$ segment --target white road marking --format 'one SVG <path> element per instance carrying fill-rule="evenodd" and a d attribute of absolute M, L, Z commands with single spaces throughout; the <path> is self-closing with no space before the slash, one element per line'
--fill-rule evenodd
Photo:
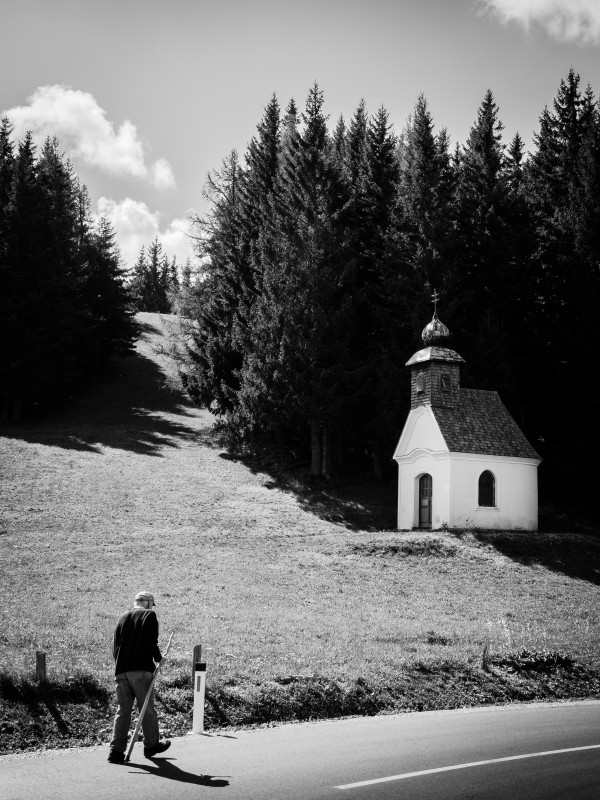
<path fill-rule="evenodd" d="M 444 772 L 512 761 L 531 758 L 555 755 L 595 749 L 600 749 L 600 744 L 586 746 L 524 754 L 461 764 L 407 773 L 337 786 L 333 788 L 343 790 L 357 788 L 382 783 Z"/>

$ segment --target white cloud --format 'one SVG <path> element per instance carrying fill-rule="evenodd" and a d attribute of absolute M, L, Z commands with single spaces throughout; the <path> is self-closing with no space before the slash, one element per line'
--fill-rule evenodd
<path fill-rule="evenodd" d="M 147 180 L 160 190 L 176 186 L 170 164 L 163 158 L 150 164 L 146 163 L 146 147 L 132 122 L 125 120 L 117 130 L 91 94 L 60 85 L 41 86 L 27 99 L 28 105 L 14 107 L 2 113 L 11 120 L 15 138 L 20 139 L 27 131 L 31 131 L 37 141 L 48 136 L 56 136 L 67 155 L 75 161 L 80 159 L 85 165 L 122 177 L 131 177 Z"/>
<path fill-rule="evenodd" d="M 142 246 L 147 247 L 157 236 L 169 258 L 175 257 L 180 265 L 184 264 L 188 257 L 194 260 L 193 241 L 189 236 L 192 231 L 191 224 L 187 218 L 175 218 L 161 231 L 160 212 L 152 212 L 145 203 L 129 198 L 119 201 L 101 196 L 97 204 L 96 218 L 105 217 L 110 221 L 115 230 L 117 243 L 124 261 L 128 267 L 133 267 L 139 255 Z"/>
<path fill-rule="evenodd" d="M 153 183 L 157 189 L 167 189 L 175 186 L 174 176 L 169 162 L 164 159 L 159 159 L 151 165 L 151 169 L 152 179 Z"/>
<path fill-rule="evenodd" d="M 175 218 L 170 223 L 164 233 L 159 235 L 164 248 L 166 252 L 177 257 L 177 260 L 182 266 L 189 257 L 193 262 L 194 258 L 194 241 L 189 237 L 192 232 L 192 228 L 188 218 Z"/>
<path fill-rule="evenodd" d="M 477 0 L 504 23 L 514 22 L 521 24 L 528 32 L 535 24 L 545 28 L 552 37 L 559 41 L 568 41 L 583 44 L 600 44 L 600 0 Z"/>

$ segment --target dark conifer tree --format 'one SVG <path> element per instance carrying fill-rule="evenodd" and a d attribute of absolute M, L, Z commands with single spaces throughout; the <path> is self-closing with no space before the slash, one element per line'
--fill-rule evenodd
<path fill-rule="evenodd" d="M 264 233 L 273 223 L 274 211 L 278 189 L 280 154 L 281 118 L 278 98 L 273 95 L 257 128 L 257 135 L 252 138 L 245 155 L 245 164 L 240 177 L 239 204 L 239 240 L 240 288 L 237 307 L 233 324 L 234 341 L 241 352 L 245 354 L 253 349 L 255 338 L 252 326 L 253 307 L 261 290 L 263 266 L 263 252 L 259 242 Z M 243 387 L 245 378 L 241 377 L 240 381 Z"/>
<path fill-rule="evenodd" d="M 46 387 L 46 395 L 61 397 L 76 391 L 81 385 L 87 353 L 80 348 L 90 325 L 89 310 L 82 295 L 84 277 L 85 257 L 79 245 L 78 183 L 71 165 L 60 152 L 58 140 L 48 139 L 42 148 L 36 167 L 37 181 L 43 196 L 43 221 L 40 231 L 44 243 L 45 261 L 37 276 L 37 287 L 45 299 L 44 325 L 46 333 L 46 362 L 52 365 L 53 378 Z"/>
<path fill-rule="evenodd" d="M 199 314 L 196 325 L 190 331 L 192 346 L 186 348 L 189 365 L 183 368 L 182 379 L 191 395 L 197 402 L 210 407 L 218 414 L 227 415 L 234 410 L 240 384 L 239 375 L 243 357 L 236 343 L 233 330 L 248 271 L 248 265 L 242 262 L 240 242 L 240 193 L 241 169 L 237 152 L 233 150 L 220 167 L 209 174 L 204 191 L 210 210 L 204 218 L 195 217 L 197 254 L 203 262 L 203 278 L 198 307 Z"/>
<path fill-rule="evenodd" d="M 311 457 L 311 475 L 332 475 L 336 470 L 348 415 L 346 396 L 348 376 L 351 372 L 351 351 L 348 345 L 348 312 L 351 305 L 344 279 L 340 251 L 340 231 L 339 216 L 343 199 L 342 179 L 333 157 L 323 106 L 323 94 L 316 83 L 308 94 L 305 111 L 302 116 L 303 128 L 299 136 L 290 138 L 284 151 L 283 178 L 287 218 L 285 231 L 287 296 L 295 303 L 288 320 L 285 338 L 289 349 L 286 361 L 282 364 L 284 384 L 292 386 L 290 398 L 298 416 L 310 431 Z"/>
<path fill-rule="evenodd" d="M 252 329 L 255 343 L 245 359 L 242 411 L 259 429 L 281 431 L 286 428 L 300 432 L 311 430 L 312 470 L 313 475 L 330 474 L 335 468 L 335 453 L 338 449 L 341 398 L 332 389 L 343 373 L 347 350 L 344 346 L 346 332 L 339 327 L 343 306 L 331 299 L 339 290 L 335 216 L 335 204 L 337 175 L 332 159 L 321 90 L 315 85 L 309 94 L 303 119 L 303 128 L 299 131 L 295 105 L 290 103 L 283 121 L 282 146 L 277 194 L 278 204 L 270 225 L 265 226 L 259 241 L 262 276 L 261 287 L 253 308 Z"/>
<path fill-rule="evenodd" d="M 180 287 L 179 269 L 176 257 L 174 254 L 168 265 L 168 285 L 169 293 L 176 295 Z"/>
<path fill-rule="evenodd" d="M 434 133 L 434 124 L 425 97 L 420 95 L 406 132 L 402 152 L 401 182 L 399 200 L 400 241 L 408 267 L 403 279 L 403 303 L 402 314 L 410 321 L 415 339 L 420 333 L 423 318 L 430 310 L 430 285 L 440 290 L 447 299 L 447 318 L 451 316 L 456 293 L 455 256 L 457 245 L 451 213 L 454 183 L 448 150 L 447 132 L 441 131 L 437 137 Z"/>
<path fill-rule="evenodd" d="M 3 118 L 0 128 L 0 340 L 6 345 L 0 348 L 0 406 L 0 420 L 13 416 L 13 390 L 12 386 L 13 358 L 9 344 L 16 333 L 13 327 L 13 305 L 17 283 L 16 265 L 12 261 L 8 244 L 9 230 L 9 206 L 14 177 L 15 162 L 14 147 L 11 137 L 12 129 L 8 118 Z"/>
<path fill-rule="evenodd" d="M 582 95 L 579 76 L 571 69 L 566 79 L 561 81 L 551 112 L 546 108 L 540 119 L 540 130 L 536 138 L 536 149 L 526 167 L 526 196 L 534 222 L 537 247 L 531 262 L 534 283 L 532 327 L 539 343 L 539 355 L 528 401 L 536 408 L 536 418 L 547 464 L 547 473 L 555 477 L 556 483 L 548 488 L 555 489 L 559 481 L 574 493 L 582 469 L 593 463 L 593 449 L 599 438 L 595 401 L 589 393 L 574 395 L 572 390 L 595 357 L 597 336 L 594 320 L 598 308 L 600 249 L 598 231 L 600 224 L 598 197 L 599 133 L 598 108 L 589 89 Z M 557 426 L 555 420 L 560 417 L 562 424 Z"/>
<path fill-rule="evenodd" d="M 503 127 L 498 118 L 498 110 L 490 90 L 488 91 L 479 109 L 477 119 L 470 132 L 467 144 L 461 155 L 459 179 L 457 188 L 458 220 L 461 227 L 462 245 L 465 253 L 463 297 L 470 296 L 469 303 L 476 314 L 476 307 L 471 298 L 475 295 L 490 296 L 502 274 L 495 267 L 502 264 L 504 254 L 498 252 L 503 243 L 500 236 L 507 193 L 504 148 L 501 134 Z"/>
<path fill-rule="evenodd" d="M 126 274 L 122 266 L 119 252 L 115 242 L 115 232 L 110 222 L 105 218 L 100 218 L 96 224 L 88 229 L 82 251 L 85 257 L 85 269 L 81 295 L 88 317 L 84 351 L 86 371 L 92 375 L 95 370 L 105 368 L 111 357 L 117 355 L 122 357 L 131 353 L 138 328 L 135 322 L 133 302 L 126 283 Z"/>
<path fill-rule="evenodd" d="M 507 158 L 507 170 L 509 186 L 513 194 L 517 195 L 522 193 L 524 177 L 523 167 L 524 151 L 524 142 L 517 131 L 508 149 Z"/>
<path fill-rule="evenodd" d="M 347 130 L 345 121 L 342 115 L 340 116 L 336 125 L 332 138 L 332 149 L 333 157 L 339 165 L 341 165 L 342 170 L 345 169 L 348 162 L 347 141 Z"/>
<path fill-rule="evenodd" d="M 142 310 L 140 305 L 144 302 L 143 297 L 144 288 L 146 280 L 147 267 L 146 254 L 146 248 L 142 245 L 137 260 L 131 272 L 131 278 L 129 288 L 136 310 Z"/>
<path fill-rule="evenodd" d="M 252 138 L 245 155 L 245 166 L 241 173 L 240 188 L 240 218 L 246 250 L 242 257 L 250 262 L 253 255 L 252 249 L 271 214 L 274 194 L 277 188 L 279 170 L 281 125 L 279 102 L 274 94 L 266 108 L 257 128 L 257 135 Z M 249 292 L 255 291 L 260 279 L 260 266 L 255 260 L 254 265 L 258 271 L 253 273 L 247 277 Z"/>
<path fill-rule="evenodd" d="M 369 367 L 367 392 L 363 392 L 363 405 L 360 415 L 365 421 L 362 432 L 365 450 L 371 455 L 375 476 L 381 479 L 392 464 L 390 443 L 397 436 L 397 420 L 406 399 L 402 391 L 403 379 L 403 364 L 394 356 L 406 345 L 406 320 L 401 310 L 401 277 L 407 267 L 398 238 L 398 196 L 400 189 L 400 178 L 396 139 L 391 131 L 387 111 L 382 106 L 369 123 L 367 134 L 368 188 L 366 209 L 369 222 L 364 243 L 370 264 L 364 304 L 369 308 L 370 329 L 362 345 L 361 361 Z"/>
<path fill-rule="evenodd" d="M 4 117 L 0 124 L 0 238 L 0 243 L 3 245 L 5 241 L 6 230 L 5 225 L 5 216 L 7 210 L 13 178 L 14 170 L 14 146 L 11 138 L 12 134 L 12 127 L 8 119 Z"/>
<path fill-rule="evenodd" d="M 319 87 L 312 87 L 302 118 L 292 100 L 281 118 L 275 97 L 267 107 L 241 167 L 234 156 L 208 181 L 212 212 L 197 226 L 204 274 L 195 287 L 194 347 L 184 371 L 192 395 L 224 417 L 229 429 L 248 443 L 274 439 L 297 454 L 310 450 L 312 475 L 331 475 L 343 465 L 356 467 L 366 452 L 373 457 L 376 474 L 383 475 L 387 448 L 396 437 L 407 399 L 398 352 L 410 352 L 417 344 L 434 287 L 443 294 L 444 318 L 455 334 L 455 346 L 467 359 L 467 384 L 498 389 L 535 444 L 548 436 L 564 399 L 555 388 L 574 384 L 569 358 L 581 368 L 593 355 L 585 346 L 574 359 L 575 339 L 582 334 L 595 343 L 594 306 L 598 283 L 600 138 L 597 104 L 590 89 L 582 95 L 574 72 L 562 83 L 552 111 L 544 111 L 533 157 L 527 159 L 518 133 L 506 149 L 492 92 L 486 93 L 465 147 L 457 145 L 452 154 L 445 129 L 436 135 L 426 101 L 421 96 L 401 141 L 395 141 L 384 108 L 370 121 L 363 101 L 347 125 L 341 117 L 330 137 Z M 553 391 L 556 403 L 547 402 L 547 391 Z"/>
<path fill-rule="evenodd" d="M 130 288 L 131 293 L 136 309 L 145 312 L 168 314 L 171 310 L 170 295 L 172 288 L 173 277 L 171 273 L 171 265 L 157 236 L 146 250 L 142 247 L 137 261 L 134 267 Z"/>
<path fill-rule="evenodd" d="M 36 171 L 35 150 L 31 135 L 27 134 L 18 146 L 8 201 L 5 212 L 5 270 L 8 307 L 4 323 L 7 333 L 5 357 L 7 368 L 3 378 L 5 382 L 5 417 L 21 418 L 23 403 L 31 399 L 36 400 L 45 393 L 46 386 L 53 381 L 52 367 L 47 358 L 45 335 L 40 337 L 40 327 L 44 328 L 46 301 L 43 282 L 40 278 L 46 260 L 45 243 L 43 239 L 44 223 L 44 198 L 37 179 Z"/>
<path fill-rule="evenodd" d="M 20 144 L 15 158 L 10 140 L 10 127 L 5 121 L 0 132 L 0 273 L 3 279 L 2 310 L 2 337 L 5 343 L 0 360 L 2 368 L 2 417 L 12 419 L 20 417 L 22 408 L 47 407 L 80 390 L 83 378 L 105 364 L 109 354 L 130 349 L 133 335 L 127 297 L 123 292 L 122 281 L 111 268 L 102 267 L 104 284 L 97 277 L 98 260 L 107 232 L 95 238 L 90 235 L 89 201 L 85 190 L 76 177 L 70 164 L 61 153 L 57 140 L 47 139 L 37 158 L 30 133 Z M 119 291 L 108 291 L 111 283 L 118 284 Z M 119 331 L 114 327 L 117 320 L 123 323 Z M 102 359 L 95 357 L 102 350 Z"/>
<path fill-rule="evenodd" d="M 194 281 L 194 269 L 190 258 L 188 257 L 181 270 L 181 277 L 179 283 L 179 287 L 173 311 L 181 317 L 184 324 L 193 319 L 198 318 L 197 297 L 196 285 Z"/>
<path fill-rule="evenodd" d="M 342 234 L 343 273 L 345 278 L 347 342 L 350 366 L 346 381 L 349 428 L 352 432 L 352 453 L 371 456 L 376 476 L 381 478 L 384 470 L 386 430 L 389 424 L 388 404 L 384 398 L 388 382 L 396 372 L 389 370 L 387 347 L 396 337 L 398 326 L 397 308 L 391 316 L 390 311 L 397 297 L 399 263 L 396 242 L 393 233 L 398 182 L 398 165 L 395 153 L 395 141 L 390 132 L 387 112 L 382 107 L 373 119 L 368 119 L 364 102 L 361 102 L 349 126 L 347 149 L 347 167 L 348 185 L 341 212 Z"/>
<path fill-rule="evenodd" d="M 458 284 L 455 292 L 459 301 L 457 319 L 453 326 L 467 362 L 464 378 L 483 388 L 497 389 L 514 409 L 516 382 L 510 366 L 510 310 L 513 304 L 513 287 L 522 267 L 515 251 L 516 245 L 511 226 L 512 203 L 510 193 L 509 166 L 502 140 L 503 126 L 498 117 L 498 108 L 490 90 L 485 96 L 460 159 L 455 209 L 461 259 Z"/>
<path fill-rule="evenodd" d="M 246 186 L 252 189 L 252 194 L 245 193 L 247 198 L 252 196 L 257 210 L 250 259 L 255 282 L 245 326 L 238 325 L 239 342 L 243 342 L 244 352 L 237 406 L 230 420 L 237 433 L 247 438 L 274 437 L 282 447 L 287 446 L 293 412 L 284 400 L 286 392 L 281 380 L 280 363 L 283 351 L 284 323 L 288 293 L 286 274 L 286 226 L 288 219 L 284 198 L 282 171 L 286 153 L 298 140 L 298 115 L 294 100 L 290 101 L 282 120 L 279 115 L 279 107 L 272 98 L 259 127 L 259 135 L 247 157 L 249 172 L 246 178 Z"/>

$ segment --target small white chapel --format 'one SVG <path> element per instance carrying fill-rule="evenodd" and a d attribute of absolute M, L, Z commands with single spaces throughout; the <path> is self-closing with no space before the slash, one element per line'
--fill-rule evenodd
<path fill-rule="evenodd" d="M 398 529 L 474 528 L 512 530 L 538 530 L 538 496 L 537 471 L 541 458 L 527 440 L 496 392 L 460 388 L 460 371 L 464 358 L 447 346 L 450 332 L 437 316 L 437 295 L 434 294 L 434 316 L 422 333 L 424 348 L 415 353 L 406 364 L 411 370 L 411 408 L 394 455 L 398 465 Z"/>

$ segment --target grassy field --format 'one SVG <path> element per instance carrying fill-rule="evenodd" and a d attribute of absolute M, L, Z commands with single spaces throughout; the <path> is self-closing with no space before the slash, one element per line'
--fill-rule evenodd
<path fill-rule="evenodd" d="M 374 487 L 358 484 L 335 490 L 284 487 L 277 478 L 228 455 L 213 429 L 214 418 L 168 385 L 168 364 L 156 351 L 163 337 L 160 317 L 146 314 L 136 356 L 120 362 L 111 378 L 58 415 L 1 429 L 0 447 L 2 518 L 0 522 L 0 671 L 21 675 L 32 673 L 36 649 L 47 652 L 49 677 L 62 680 L 79 673 L 91 674 L 109 688 L 112 675 L 111 640 L 115 623 L 139 589 L 148 588 L 156 595 L 163 643 L 173 630 L 171 673 L 188 671 L 194 644 L 202 643 L 208 666 L 208 685 L 257 684 L 275 678 L 319 675 L 342 680 L 370 679 L 389 680 L 416 666 L 439 663 L 478 664 L 487 639 L 492 654 L 501 655 L 522 650 L 560 650 L 595 668 L 600 667 L 600 623 L 597 612 L 600 577 L 600 539 L 593 533 L 419 533 L 394 531 L 395 484 Z"/>

